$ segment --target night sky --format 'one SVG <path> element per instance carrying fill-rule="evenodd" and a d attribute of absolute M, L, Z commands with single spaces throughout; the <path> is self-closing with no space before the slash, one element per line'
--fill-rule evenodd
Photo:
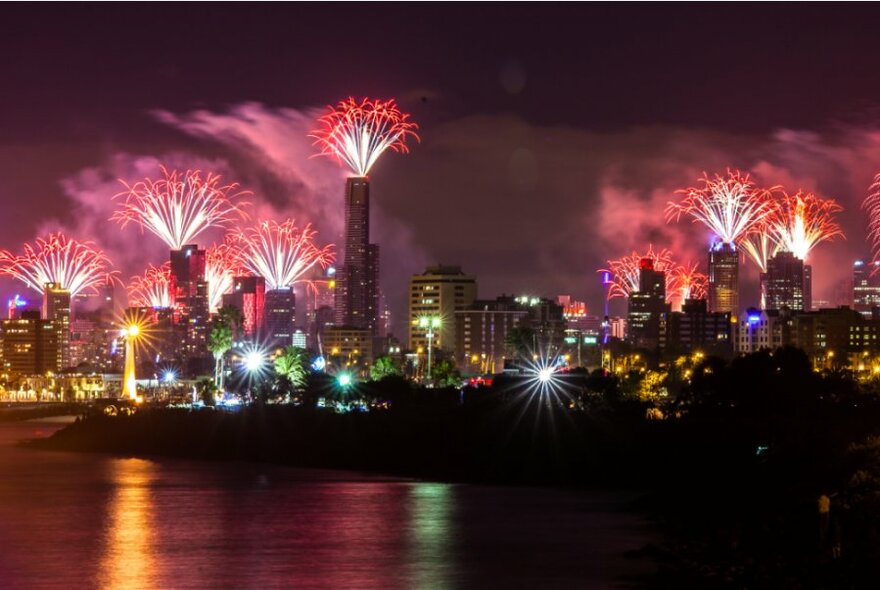
<path fill-rule="evenodd" d="M 76 238 L 92 238 L 108 250 L 125 278 L 168 256 L 158 240 L 108 222 L 119 178 L 134 180 L 156 173 L 158 163 L 215 170 L 255 192 L 256 213 L 314 222 L 325 240 L 340 242 L 344 169 L 317 157 L 306 134 L 322 107 L 350 95 L 395 98 L 421 127 L 422 142 L 408 155 L 386 154 L 372 172 L 375 240 L 383 247 L 383 286 L 399 324 L 408 276 L 428 263 L 459 264 L 478 277 L 482 298 L 511 292 L 547 295 L 570 293 L 598 312 L 602 295 L 595 271 L 607 261 L 653 243 L 704 264 L 708 233 L 691 224 L 665 225 L 662 208 L 677 188 L 693 184 L 699 175 L 733 166 L 752 172 L 763 183 L 808 189 L 839 200 L 846 210 L 840 220 L 848 239 L 819 246 L 813 254 L 814 297 L 835 303 L 845 298 L 851 259 L 866 254 L 865 220 L 858 206 L 880 165 L 878 48 L 875 27 L 880 8 L 870 5 L 531 5 L 167 5 L 6 6 L 0 25 L 0 157 L 1 247 L 16 250 L 39 234 L 61 226 Z M 755 296 L 756 271 L 746 271 L 746 302 Z M 5 281 L 0 288 L 7 295 L 18 287 Z"/>

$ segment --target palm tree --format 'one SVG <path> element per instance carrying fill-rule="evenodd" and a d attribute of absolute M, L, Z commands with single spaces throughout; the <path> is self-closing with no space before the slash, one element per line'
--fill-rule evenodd
<path fill-rule="evenodd" d="M 386 377 L 393 376 L 398 376 L 402 374 L 402 372 L 391 357 L 387 356 L 381 356 L 374 361 L 370 369 L 370 376 L 373 381 L 378 381 Z"/>
<path fill-rule="evenodd" d="M 305 353 L 303 349 L 292 346 L 287 346 L 274 362 L 275 373 L 280 377 L 287 380 L 293 388 L 299 388 L 305 386 L 307 373 L 306 367 L 307 361 Z"/>
<path fill-rule="evenodd" d="M 224 356 L 226 352 L 232 348 L 233 342 L 233 335 L 232 328 L 226 324 L 218 323 L 213 326 L 209 336 L 208 348 L 213 354 L 215 361 L 215 367 L 214 382 L 217 387 L 222 389 L 223 385 L 223 372 Z"/>

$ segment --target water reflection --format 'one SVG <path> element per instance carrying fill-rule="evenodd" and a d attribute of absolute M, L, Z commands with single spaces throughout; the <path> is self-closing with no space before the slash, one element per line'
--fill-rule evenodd
<path fill-rule="evenodd" d="M 155 465 L 150 461 L 135 459 L 115 459 L 110 461 L 110 477 L 115 490 L 109 501 L 107 526 L 98 577 L 100 587 L 124 590 L 155 587 L 152 581 L 157 579 L 153 524 L 153 510 L 150 488 L 155 476 Z"/>
<path fill-rule="evenodd" d="M 432 483 L 419 483 L 411 485 L 409 496 L 410 528 L 411 533 L 409 563 L 411 569 L 410 580 L 414 588 L 453 588 L 453 581 L 450 577 L 456 570 L 452 545 L 454 534 L 452 523 L 453 488 L 450 484 Z"/>

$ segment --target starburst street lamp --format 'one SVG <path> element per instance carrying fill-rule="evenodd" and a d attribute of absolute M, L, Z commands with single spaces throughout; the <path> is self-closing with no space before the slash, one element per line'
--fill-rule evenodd
<path fill-rule="evenodd" d="M 427 373 L 426 378 L 427 382 L 430 383 L 432 378 L 431 374 L 432 362 L 432 354 L 434 330 L 441 326 L 441 318 L 438 316 L 424 316 L 419 318 L 418 325 L 420 328 L 427 329 L 426 335 L 428 339 Z"/>

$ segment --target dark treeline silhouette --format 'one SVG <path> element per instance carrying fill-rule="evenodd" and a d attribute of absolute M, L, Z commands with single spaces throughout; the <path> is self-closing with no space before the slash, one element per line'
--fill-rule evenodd
<path fill-rule="evenodd" d="M 640 508 L 655 516 L 670 542 L 654 550 L 663 567 L 655 582 L 661 587 L 728 588 L 861 587 L 861 580 L 880 574 L 880 438 L 880 381 L 843 372 L 816 372 L 802 351 L 784 348 L 725 361 L 710 357 L 688 365 L 687 374 L 673 364 L 657 380 L 661 393 L 652 397 L 639 394 L 649 376 L 573 370 L 542 384 L 535 378 L 499 376 L 489 389 L 424 389 L 396 376 L 342 390 L 328 376 L 311 375 L 298 405 L 257 403 L 235 412 L 148 409 L 131 416 L 95 416 L 78 422 L 39 444 L 54 448 L 221 460 L 230 459 L 275 462 L 306 467 L 356 469 L 432 479 L 489 483 L 629 487 L 647 491 Z M 355 398 L 364 400 L 372 411 L 340 413 L 316 407 L 319 397 L 327 402 Z"/>

